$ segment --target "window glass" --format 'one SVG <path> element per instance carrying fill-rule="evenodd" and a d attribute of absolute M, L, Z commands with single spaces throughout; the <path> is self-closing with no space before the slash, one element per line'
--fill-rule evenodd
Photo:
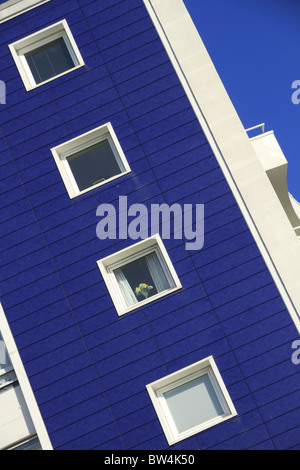
<path fill-rule="evenodd" d="M 75 66 L 74 62 L 66 45 L 65 41 L 62 37 L 24 55 L 26 59 L 36 83 L 37 84 L 41 83 L 74 67 Z"/>
<path fill-rule="evenodd" d="M 169 282 L 161 265 L 161 263 L 156 253 L 155 252 L 132 262 L 114 271 L 118 283 L 124 298 L 126 302 L 127 306 L 131 306 L 171 287 Z"/>
<path fill-rule="evenodd" d="M 4 369 L 11 367 L 11 362 L 6 348 L 5 343 L 1 334 L 1 331 L 0 333 L 0 372 L 4 371 Z"/>
<path fill-rule="evenodd" d="M 4 341 L 0 331 L 0 387 L 2 387 L 6 384 L 14 382 L 16 380 L 16 376 L 14 371 L 13 370 L 11 361 Z"/>
<path fill-rule="evenodd" d="M 123 172 L 125 168 L 121 168 L 115 156 L 108 139 L 106 139 L 89 148 L 79 152 L 67 158 L 68 163 L 78 186 L 79 190 L 81 191 L 97 184 Z"/>
<path fill-rule="evenodd" d="M 10 450 L 42 450 L 40 443 L 37 437 L 36 439 L 32 439 Z"/>
<path fill-rule="evenodd" d="M 204 375 L 163 394 L 177 430 L 179 434 L 207 422 L 225 413 L 219 401 L 208 374 Z"/>

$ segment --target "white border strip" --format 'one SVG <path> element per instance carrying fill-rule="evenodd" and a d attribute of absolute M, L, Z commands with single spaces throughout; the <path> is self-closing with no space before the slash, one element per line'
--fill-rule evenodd
<path fill-rule="evenodd" d="M 9 355 L 15 372 L 21 389 L 39 440 L 43 450 L 53 450 L 45 425 L 36 402 L 35 397 L 30 384 L 22 362 L 15 342 L 7 320 L 3 309 L 0 302 L 0 329 Z"/>
<path fill-rule="evenodd" d="M 51 0 L 11 0 L 6 2 L 0 6 L 0 24 L 5 22 L 15 17 L 41 5 L 50 1 Z"/>
<path fill-rule="evenodd" d="M 300 246 L 288 219 L 268 179 L 221 81 L 182 0 L 143 0 L 153 22 L 203 130 L 245 219 L 296 327 L 300 334 L 300 291 L 299 287 L 300 271 Z"/>

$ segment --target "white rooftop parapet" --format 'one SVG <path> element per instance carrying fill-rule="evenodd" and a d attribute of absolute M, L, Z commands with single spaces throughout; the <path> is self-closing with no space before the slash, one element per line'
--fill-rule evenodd
<path fill-rule="evenodd" d="M 300 236 L 300 206 L 294 198 L 292 199 L 288 191 L 287 178 L 287 171 L 288 163 L 276 138 L 273 131 L 270 131 L 256 136 L 250 139 L 256 153 L 280 201 L 291 224 L 295 231 L 297 236 Z"/>

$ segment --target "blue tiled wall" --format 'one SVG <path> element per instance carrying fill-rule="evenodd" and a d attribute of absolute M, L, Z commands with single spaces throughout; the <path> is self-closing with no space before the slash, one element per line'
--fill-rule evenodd
<path fill-rule="evenodd" d="M 215 359 L 238 413 L 237 417 L 175 445 L 173 449 L 277 449 L 296 448 L 300 445 L 299 370 L 291 361 L 291 343 L 297 336 L 297 332 L 252 237 L 141 0 L 54 0 L 0 25 L 0 78 L 7 84 L 7 105 L 0 106 L 1 132 L 0 211 L 1 231 L 0 286 L 1 300 L 52 442 L 55 449 L 168 449 L 167 443 L 145 388 L 151 382 L 211 355 Z M 205 244 L 203 250 L 187 252 L 182 240 L 165 240 L 165 245 L 184 289 L 119 318 L 95 262 L 128 245 L 133 241 L 101 241 L 96 238 L 96 207 L 103 202 L 117 203 L 119 195 L 128 195 L 128 203 L 180 203 L 205 204 Z M 109 121 L 112 123 L 132 170 L 130 174 L 73 200 L 69 198 L 50 151 L 55 146 Z M 8 49 L 8 44 L 65 18 L 87 65 L 82 68 L 27 93 Z"/>

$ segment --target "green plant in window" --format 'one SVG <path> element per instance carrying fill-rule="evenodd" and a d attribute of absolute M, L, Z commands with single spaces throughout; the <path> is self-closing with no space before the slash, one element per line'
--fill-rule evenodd
<path fill-rule="evenodd" d="M 141 283 L 137 288 L 136 286 L 135 292 L 137 296 L 142 296 L 146 299 L 148 298 L 150 290 L 154 288 L 153 287 L 144 283 Z"/>

